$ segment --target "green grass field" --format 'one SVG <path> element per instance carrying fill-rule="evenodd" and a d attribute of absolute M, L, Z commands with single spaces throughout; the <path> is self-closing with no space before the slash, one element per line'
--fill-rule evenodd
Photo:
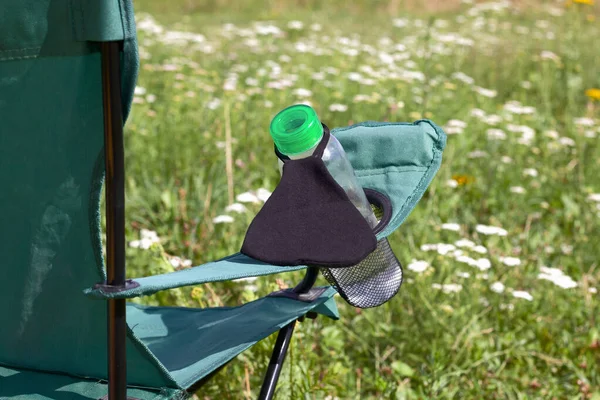
<path fill-rule="evenodd" d="M 590 1 L 534 4 L 517 8 L 509 3 L 453 4 L 441 10 L 419 11 L 418 7 L 403 8 L 401 2 L 307 0 L 302 1 L 148 0 L 136 2 L 141 65 L 133 110 L 126 129 L 128 270 L 129 277 L 159 273 L 207 262 L 238 251 L 247 226 L 262 204 L 243 202 L 259 189 L 274 190 L 279 178 L 267 125 L 278 110 L 297 102 L 309 102 L 331 128 L 368 120 L 403 121 L 430 118 L 449 133 L 443 164 L 434 182 L 413 213 L 389 241 L 404 266 L 405 280 L 399 295 L 379 309 L 358 310 L 339 302 L 342 320 L 335 322 L 321 318 L 299 324 L 279 385 L 279 399 L 600 399 L 600 89 L 600 59 L 600 12 Z M 199 307 L 241 304 L 298 281 L 302 274 L 290 274 L 171 291 L 140 300 L 152 304 L 176 304 Z M 275 336 L 238 357 L 197 394 L 200 399 L 231 399 L 256 398 Z"/>

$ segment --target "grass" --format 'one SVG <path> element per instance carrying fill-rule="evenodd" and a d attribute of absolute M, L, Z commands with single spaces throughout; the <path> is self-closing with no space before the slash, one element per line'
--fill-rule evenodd
<path fill-rule="evenodd" d="M 263 188 L 273 191 L 279 178 L 268 129 L 271 117 L 284 106 L 308 100 L 329 126 L 338 127 L 366 120 L 411 121 L 424 117 L 446 127 L 449 137 L 442 168 L 414 212 L 389 241 L 405 268 L 405 282 L 398 296 L 378 309 L 356 310 L 339 300 L 342 320 L 335 322 L 321 318 L 299 324 L 279 385 L 277 399 L 420 399 L 424 398 L 571 399 L 600 399 L 600 305 L 597 292 L 600 288 L 600 202 L 595 200 L 600 192 L 600 103 L 585 96 L 586 89 L 600 87 L 598 7 L 580 4 L 538 3 L 526 8 L 461 4 L 422 12 L 411 3 L 358 1 L 344 7 L 339 3 L 307 0 L 288 2 L 149 0 L 137 4 L 141 65 L 137 93 L 126 133 L 128 240 L 139 239 L 142 228 L 156 231 L 161 240 L 148 249 L 128 248 L 129 276 L 154 274 L 173 270 L 179 256 L 198 265 L 238 251 L 247 226 L 261 204 L 247 204 L 244 214 L 224 211 L 238 194 Z M 176 304 L 198 307 L 241 304 L 298 281 L 301 275 L 294 273 L 247 282 L 232 282 L 175 290 L 140 300 L 152 304 Z M 256 397 L 275 337 L 270 337 L 233 361 L 197 394 L 200 398 L 231 399 Z M 558 269 L 578 283 L 568 290 L 538 276 L 545 266 Z M 446 250 L 461 239 L 471 240 L 485 255 L 467 247 Z M 503 227 L 505 236 L 483 234 L 477 225 Z M 233 223 L 215 223 L 212 219 L 225 213 L 234 217 Z M 330 104 L 348 105 L 346 112 L 329 111 Z M 531 294 L 532 301 L 514 296 L 519 290 Z M 192 32 L 203 35 L 183 38 L 176 31 Z M 309 97 L 300 97 L 297 88 L 309 89 Z M 549 277 L 560 285 L 570 279 Z"/>

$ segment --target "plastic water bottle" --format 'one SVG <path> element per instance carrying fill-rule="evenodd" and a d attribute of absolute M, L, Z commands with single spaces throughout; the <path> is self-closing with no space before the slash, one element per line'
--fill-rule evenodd
<path fill-rule="evenodd" d="M 273 119 L 270 125 L 270 133 L 279 151 L 293 160 L 309 157 L 313 153 L 323 137 L 323 127 L 314 109 L 309 106 L 301 104 L 288 107 L 278 113 Z M 332 177 L 344 190 L 351 201 L 371 226 L 375 227 L 378 222 L 343 148 L 340 142 L 331 134 L 323 155 L 322 160 Z M 279 169 L 282 174 L 283 162 L 279 159 Z"/>

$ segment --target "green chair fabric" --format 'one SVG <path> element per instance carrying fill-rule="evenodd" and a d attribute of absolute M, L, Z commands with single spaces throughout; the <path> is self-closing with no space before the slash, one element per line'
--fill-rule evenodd
<path fill-rule="evenodd" d="M 108 390 L 106 381 L 93 380 L 63 375 L 38 372 L 30 370 L 13 368 L 0 366 L 0 398 L 6 400 L 97 400 L 105 396 Z M 163 400 L 170 399 L 177 400 L 185 398 L 180 390 L 166 388 L 159 391 L 129 387 L 127 395 L 140 400 Z"/>
<path fill-rule="evenodd" d="M 6 0 L 0 3 L 0 192 L 0 251 L 4 257 L 0 272 L 0 282 L 4 283 L 0 296 L 0 399 L 95 399 L 106 394 L 107 357 L 106 318 L 106 295 L 90 288 L 106 278 L 103 264 L 99 208 L 104 166 L 103 153 L 103 122 L 99 47 L 97 41 L 123 40 L 122 66 L 123 114 L 128 115 L 138 68 L 133 9 L 130 0 Z M 235 308 L 193 309 L 128 306 L 127 366 L 130 395 L 143 399 L 167 399 L 185 396 L 185 389 L 261 339 L 310 311 L 337 319 L 338 315 L 331 287 L 310 303 L 279 297 L 267 297 Z M 394 218 L 381 235 L 388 235 L 404 220 L 424 191 L 439 166 L 446 136 L 435 125 L 423 120 L 413 125 L 365 125 L 334 131 L 348 151 L 362 184 L 387 194 L 392 199 Z M 139 278 L 140 288 L 121 297 L 132 297 L 190 284 L 291 271 L 292 268 L 268 266 L 237 254 L 217 262 L 164 276 Z M 397 158 L 385 150 L 387 145 L 399 150 Z"/>
<path fill-rule="evenodd" d="M 332 297 L 336 292 L 331 286 L 315 302 L 305 303 L 285 298 L 273 297 L 268 296 L 241 306 L 229 308 L 194 309 L 179 307 L 148 307 L 130 304 L 127 309 L 127 320 L 133 332 L 139 339 L 157 358 L 181 387 L 187 388 L 259 341 L 312 310 L 335 319 L 338 318 L 337 308 Z"/>
<path fill-rule="evenodd" d="M 240 253 L 236 253 L 220 260 L 204 264 L 200 266 L 163 274 L 134 279 L 139 286 L 116 293 L 106 292 L 99 288 L 88 288 L 83 291 L 88 296 L 99 298 L 132 298 L 142 296 L 151 295 L 163 290 L 211 282 L 225 281 L 242 278 L 275 274 L 305 269 L 305 266 L 291 267 L 285 267 L 270 265 L 250 258 Z"/>
<path fill-rule="evenodd" d="M 386 228 L 378 234 L 378 238 L 386 237 L 394 231 L 398 229 L 422 197 L 441 165 L 443 151 L 446 144 L 446 135 L 440 127 L 428 120 L 420 120 L 413 123 L 390 123 L 366 122 L 344 128 L 334 129 L 332 133 L 337 137 L 346 151 L 360 183 L 363 187 L 375 190 L 388 196 L 392 203 L 392 218 Z"/>
<path fill-rule="evenodd" d="M 398 229 L 422 196 L 441 165 L 442 154 L 446 141 L 446 136 L 442 130 L 431 121 L 422 120 L 414 123 L 384 123 L 368 122 L 344 128 L 335 129 L 331 132 L 338 138 L 345 149 L 363 187 L 375 190 L 386 195 L 392 203 L 392 218 L 384 230 L 377 235 L 379 240 Z M 84 291 L 87 295 L 104 298 L 130 298 L 153 294 L 158 291 L 208 282 L 227 280 L 252 276 L 258 276 L 300 269 L 305 267 L 281 267 L 270 265 L 237 253 L 220 260 L 188 269 L 170 273 L 134 279 L 140 286 L 117 293 L 107 293 L 99 289 L 89 288 Z"/>
<path fill-rule="evenodd" d="M 0 251 L 4 257 L 0 272 L 3 289 L 0 293 L 0 366 L 0 398 L 97 398 L 106 394 L 105 382 L 107 371 L 106 302 L 84 297 L 83 290 L 105 279 L 100 231 L 99 199 L 103 177 L 103 124 L 100 58 L 98 40 L 124 40 L 122 57 L 124 114 L 129 110 L 137 72 L 134 18 L 130 0 L 110 0 L 101 6 L 94 0 L 8 0 L 0 3 L 0 190 Z M 209 314 L 155 309 L 143 309 L 130 305 L 131 313 L 127 341 L 128 383 L 142 389 L 136 396 L 145 399 L 179 397 L 194 379 L 201 379 L 212 367 L 200 359 L 186 368 L 167 368 L 151 350 L 175 345 L 174 341 L 159 339 L 163 328 L 175 336 L 186 314 L 200 328 L 204 319 L 215 325 L 242 326 L 248 316 L 235 308 L 217 310 Z M 312 310 L 336 318 L 337 312 L 331 301 L 334 291 L 330 289 L 310 303 L 281 298 L 269 298 L 242 306 L 252 310 L 257 319 L 256 328 L 243 338 L 229 336 L 230 344 L 222 339 L 218 354 L 214 354 L 203 344 L 203 354 L 191 345 L 185 349 L 209 360 L 212 366 L 218 360 L 225 362 L 253 343 L 274 332 L 280 326 Z"/>

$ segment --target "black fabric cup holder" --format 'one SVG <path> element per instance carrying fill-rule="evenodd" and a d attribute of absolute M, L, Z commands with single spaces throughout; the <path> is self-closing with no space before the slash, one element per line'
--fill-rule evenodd
<path fill-rule="evenodd" d="M 358 264 L 343 268 L 322 268 L 322 273 L 329 283 L 336 288 L 341 297 L 351 305 L 360 308 L 369 308 L 378 306 L 390 300 L 399 290 L 402 283 L 403 275 L 402 266 L 390 247 L 387 238 L 378 239 L 376 249 Z M 392 203 L 386 195 L 378 191 L 368 188 L 364 190 L 368 200 L 372 207 L 379 222 L 373 229 L 373 233 L 377 234 L 387 227 L 391 220 L 392 214 Z"/>

